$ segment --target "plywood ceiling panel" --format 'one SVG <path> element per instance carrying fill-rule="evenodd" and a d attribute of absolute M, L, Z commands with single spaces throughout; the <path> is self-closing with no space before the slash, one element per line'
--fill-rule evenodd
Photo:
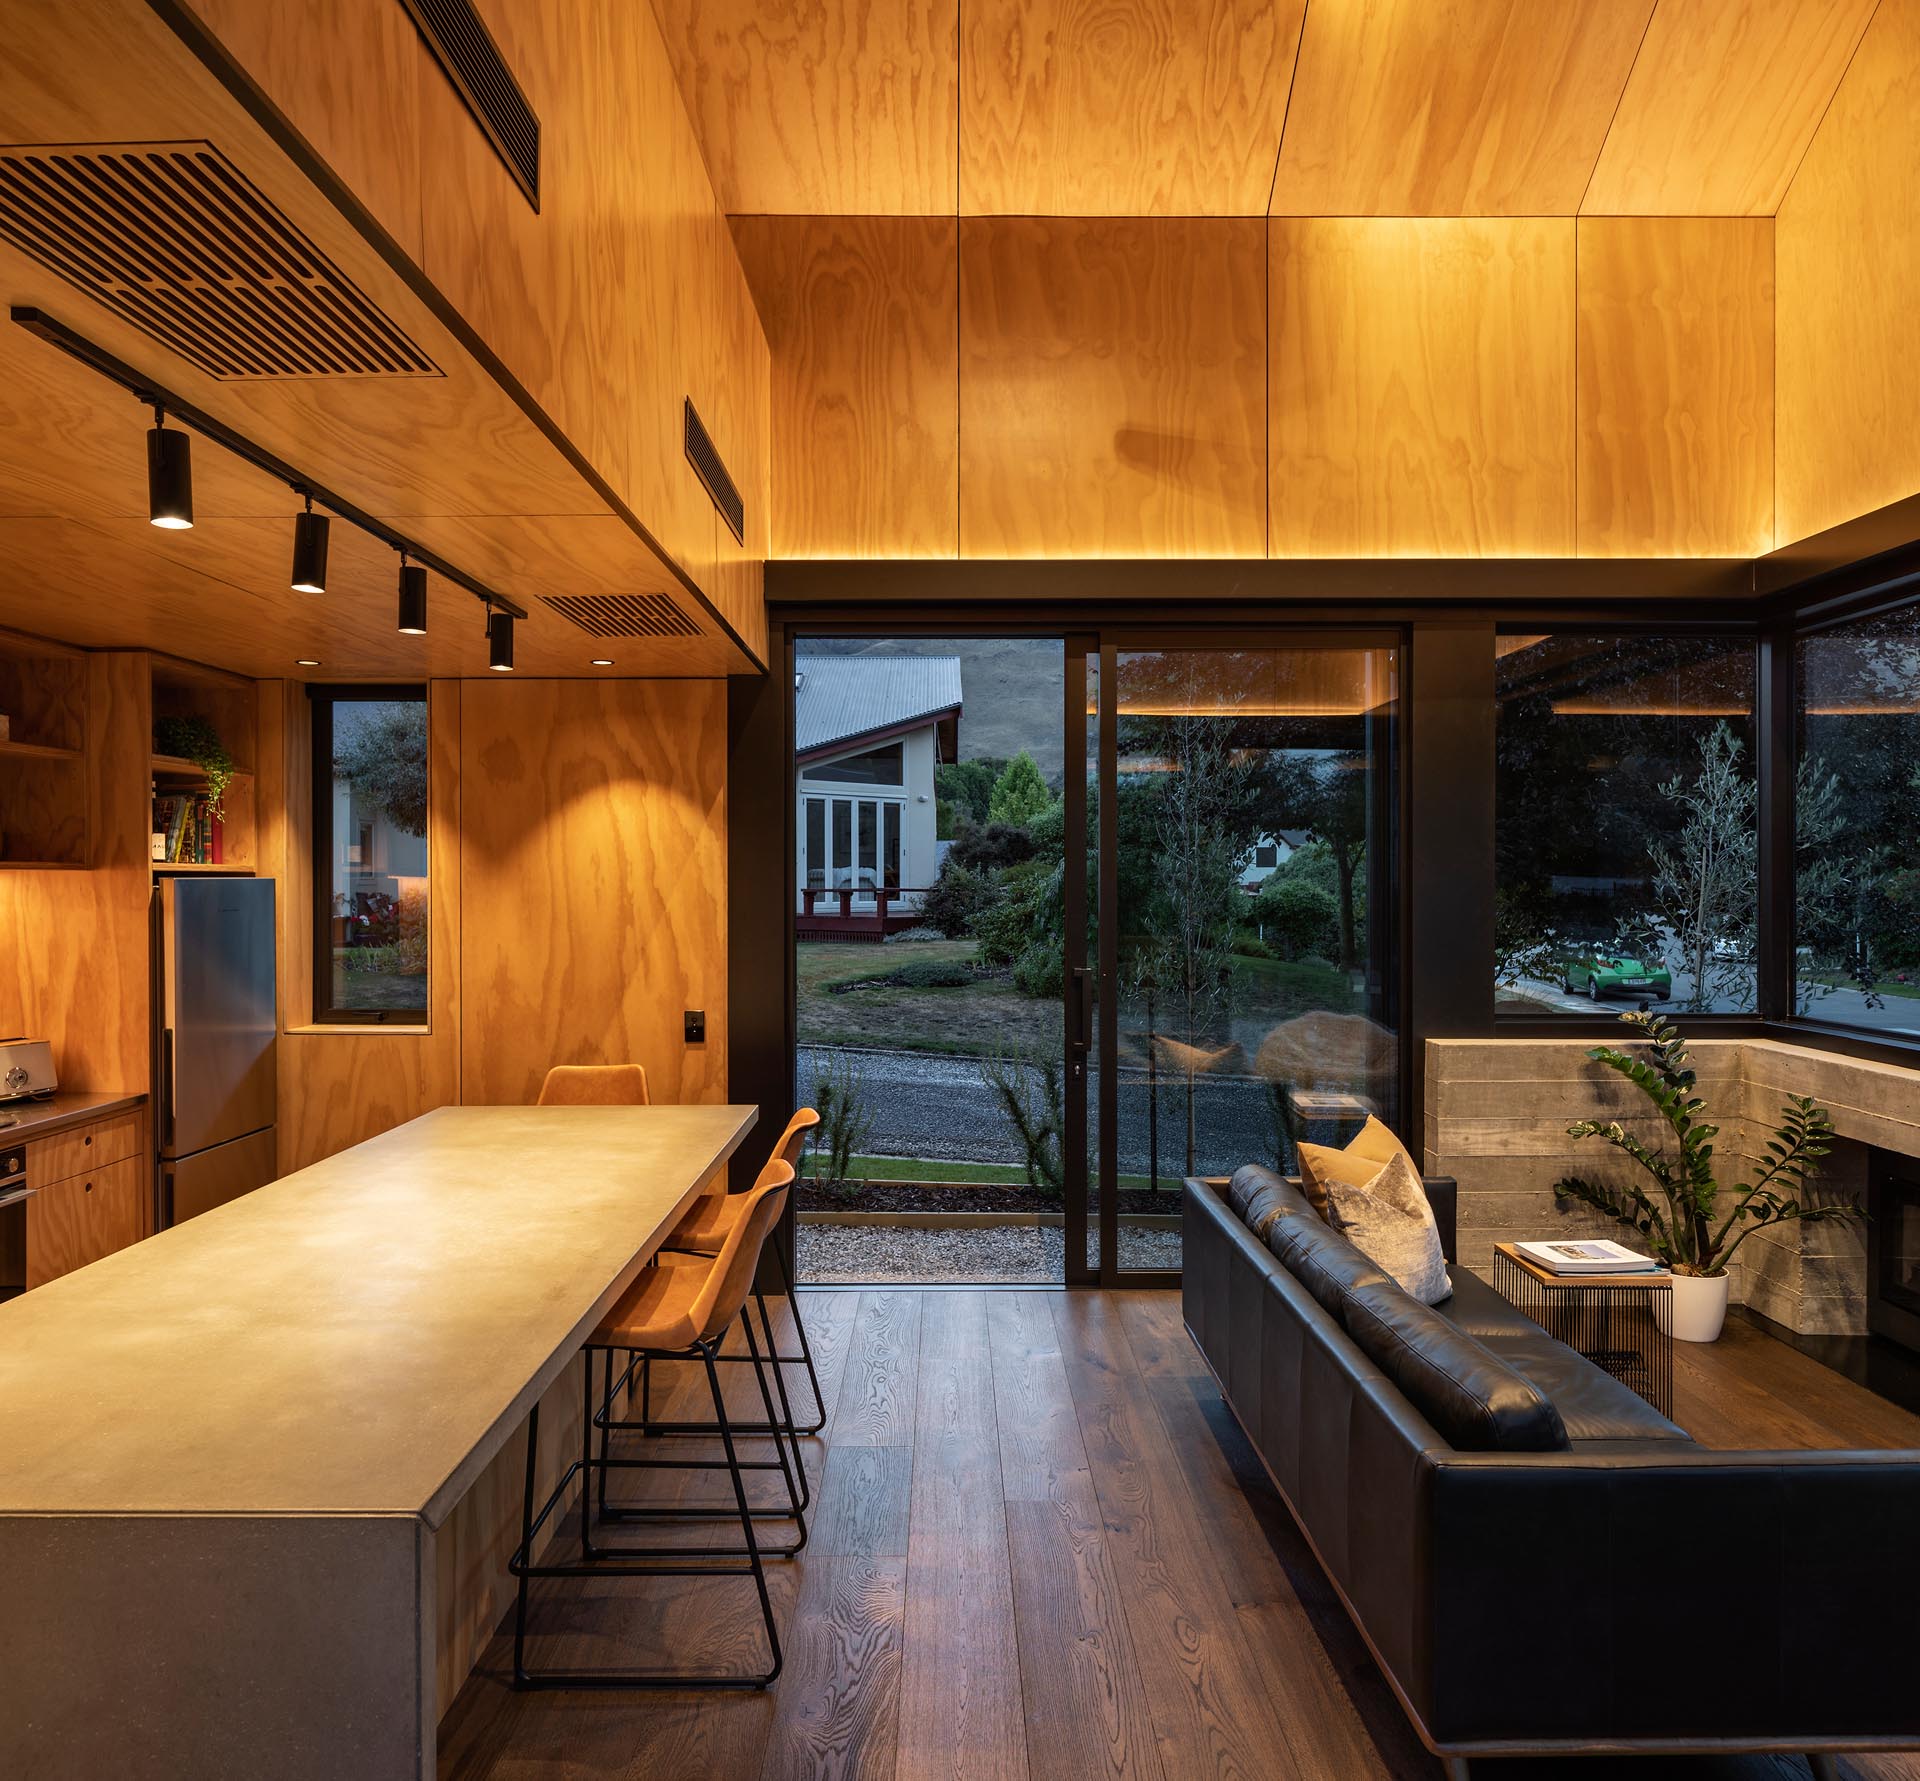
<path fill-rule="evenodd" d="M 967 0 L 961 31 L 961 210 L 963 214 L 1201 216 L 1265 214 L 1306 0 Z"/>
<path fill-rule="evenodd" d="M 957 227 L 951 218 L 735 218 L 735 238 L 772 349 L 773 555 L 777 557 L 952 556 L 958 547 Z"/>
<path fill-rule="evenodd" d="M 1275 219 L 1271 227 L 1271 552 L 1280 556 L 1565 556 L 1573 551 L 1574 222 L 1570 219 Z"/>
<path fill-rule="evenodd" d="M 1914 293 L 1920 286 L 1920 128 L 1920 2 L 1883 0 L 1778 212 L 1775 233 L 1779 327 L 1777 362 L 1777 534 L 1786 543 L 1913 494 L 1920 486 L 1920 355 L 1914 351 Z"/>
<path fill-rule="evenodd" d="M 1577 208 L 1653 7 L 1653 0 L 1315 0 L 1308 10 L 1272 203 L 1274 216 L 1571 215 Z"/>
<path fill-rule="evenodd" d="M 1773 547 L 1773 223 L 1767 218 L 1587 218 L 1577 223 L 1577 411 L 1578 551 L 1583 556 L 1753 556 Z"/>
<path fill-rule="evenodd" d="M 1257 219 L 964 219 L 960 225 L 961 401 L 960 543 L 963 557 L 1260 555 L 1264 538 L 1265 342 L 1262 223 Z"/>
<path fill-rule="evenodd" d="M 1763 216 L 1775 213 L 1874 11 L 1875 0 L 1668 0 L 1655 11 L 1581 207 L 1584 214 Z"/>
<path fill-rule="evenodd" d="M 958 0 L 689 0 L 656 0 L 657 13 L 722 206 L 731 213 L 952 214 L 956 205 Z"/>

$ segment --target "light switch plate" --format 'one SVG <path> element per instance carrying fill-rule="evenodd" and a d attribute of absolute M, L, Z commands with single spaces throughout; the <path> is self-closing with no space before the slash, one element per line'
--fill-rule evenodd
<path fill-rule="evenodd" d="M 704 1044 L 706 1039 L 706 1018 L 703 1010 L 689 1010 L 684 1012 L 684 1033 L 685 1041 L 690 1044 Z"/>

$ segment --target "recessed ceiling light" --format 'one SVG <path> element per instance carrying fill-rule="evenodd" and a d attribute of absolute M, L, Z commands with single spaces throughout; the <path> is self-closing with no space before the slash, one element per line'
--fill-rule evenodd
<path fill-rule="evenodd" d="M 294 665 L 302 667 L 317 667 L 323 664 L 317 659 L 309 658 L 296 658 Z"/>
<path fill-rule="evenodd" d="M 609 658 L 592 658 L 589 664 L 598 667 L 610 667 L 615 665 L 613 659 Z"/>

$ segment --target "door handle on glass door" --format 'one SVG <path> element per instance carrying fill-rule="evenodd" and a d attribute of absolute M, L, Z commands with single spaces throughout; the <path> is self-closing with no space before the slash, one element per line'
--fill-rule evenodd
<path fill-rule="evenodd" d="M 1085 1055 L 1091 1050 L 1093 1023 L 1093 974 L 1089 968 L 1075 967 L 1072 973 L 1075 985 L 1074 1006 L 1074 1029 L 1071 1036 L 1070 1049 L 1076 1055 Z"/>

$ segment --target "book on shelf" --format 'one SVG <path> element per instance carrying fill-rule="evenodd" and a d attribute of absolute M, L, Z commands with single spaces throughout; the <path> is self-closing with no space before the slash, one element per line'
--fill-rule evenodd
<path fill-rule="evenodd" d="M 152 830 L 154 840 L 152 854 L 156 864 L 224 864 L 224 824 L 212 811 L 207 795 L 157 794 L 153 801 Z"/>
<path fill-rule="evenodd" d="M 1560 1275 L 1654 1273 L 1659 1265 L 1655 1258 L 1635 1252 L 1616 1242 L 1602 1239 L 1517 1242 L 1513 1247 L 1524 1258 L 1549 1272 Z"/>

